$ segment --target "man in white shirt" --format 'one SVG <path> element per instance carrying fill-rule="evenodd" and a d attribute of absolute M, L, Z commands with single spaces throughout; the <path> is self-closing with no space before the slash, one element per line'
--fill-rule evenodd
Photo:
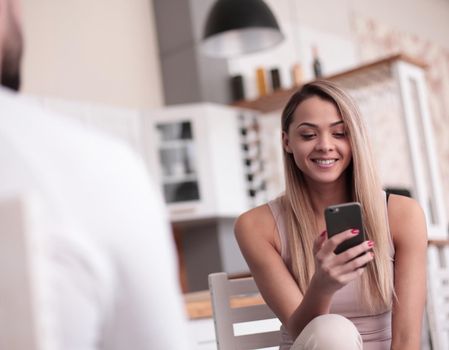
<path fill-rule="evenodd" d="M 61 350 L 117 350 L 190 349 L 184 309 L 178 283 L 175 254 L 166 216 L 159 193 L 149 181 L 142 161 L 122 144 L 98 133 L 87 131 L 75 122 L 55 115 L 50 115 L 24 103 L 20 97 L 1 87 L 0 92 L 0 199 L 11 195 L 31 193 L 39 198 L 43 206 L 46 225 L 45 237 L 47 278 L 39 282 L 45 286 L 45 303 L 43 307 L 52 326 L 53 340 Z M 15 89 L 19 87 L 19 71 L 21 51 L 19 4 L 17 0 L 0 0 L 0 61 L 2 85 Z"/>

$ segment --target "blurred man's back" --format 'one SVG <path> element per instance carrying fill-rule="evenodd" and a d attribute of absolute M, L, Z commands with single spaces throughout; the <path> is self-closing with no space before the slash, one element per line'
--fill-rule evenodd
<path fill-rule="evenodd" d="M 45 304 L 41 305 L 47 315 L 59 350 L 100 350 L 189 349 L 185 317 L 177 277 L 175 256 L 165 213 L 159 193 L 150 184 L 142 161 L 120 143 L 97 133 L 84 130 L 77 123 L 58 116 L 50 115 L 26 105 L 20 97 L 0 88 L 0 197 L 33 193 L 43 204 L 46 228 L 43 239 L 46 245 L 45 266 L 48 274 L 44 281 L 39 281 L 44 287 Z M 0 61 L 2 86 L 18 90 L 20 82 L 21 35 L 18 0 L 0 0 Z"/>
<path fill-rule="evenodd" d="M 50 116 L 20 104 L 20 99 L 0 91 L 0 195 L 31 193 L 38 196 L 44 204 L 47 227 L 47 234 L 49 280 L 45 281 L 47 302 L 53 325 L 58 327 L 54 333 L 60 337 L 60 349 L 186 349 L 187 339 L 183 308 L 177 279 L 174 251 L 165 213 L 161 207 L 161 199 L 149 182 L 142 162 L 121 144 L 92 132 L 87 132 L 75 123 L 60 117 Z"/>

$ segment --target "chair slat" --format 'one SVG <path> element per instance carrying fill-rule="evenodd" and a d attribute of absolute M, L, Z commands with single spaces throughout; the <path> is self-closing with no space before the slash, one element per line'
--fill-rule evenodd
<path fill-rule="evenodd" d="M 256 334 L 245 335 L 236 337 L 236 345 L 235 349 L 244 350 L 248 350 L 253 349 L 270 347 L 279 346 L 281 338 L 280 331 L 273 331 L 269 332 Z"/>
<path fill-rule="evenodd" d="M 228 289 L 228 281 L 226 273 L 214 273 L 209 275 L 209 287 L 211 296 L 211 300 L 214 319 L 214 325 L 216 336 L 217 349 L 221 350 L 232 349 L 234 346 L 234 337 L 232 324 L 229 321 L 230 313 Z"/>
<path fill-rule="evenodd" d="M 273 312 L 268 307 L 265 303 L 261 305 L 257 305 L 251 306 L 232 309 L 230 310 L 231 316 L 231 322 L 235 323 L 260 320 L 277 318 Z"/>
<path fill-rule="evenodd" d="M 249 277 L 249 278 L 236 279 L 228 281 L 228 292 L 230 296 L 240 295 L 245 294 L 252 294 L 259 293 L 258 287 L 257 286 L 253 278 Z"/>

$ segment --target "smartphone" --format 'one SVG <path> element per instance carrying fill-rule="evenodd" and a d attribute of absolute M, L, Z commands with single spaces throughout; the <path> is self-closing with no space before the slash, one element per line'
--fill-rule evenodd
<path fill-rule="evenodd" d="M 332 206 L 325 208 L 325 218 L 328 237 L 329 238 L 336 234 L 337 234 L 349 229 L 357 229 L 360 231 L 358 235 L 346 240 L 336 247 L 334 254 L 339 254 L 365 241 L 364 227 L 361 212 L 361 205 L 357 202 L 351 202 Z"/>

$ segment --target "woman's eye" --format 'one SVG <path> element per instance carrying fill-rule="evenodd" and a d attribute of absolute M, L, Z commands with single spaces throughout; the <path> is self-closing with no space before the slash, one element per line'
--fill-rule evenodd
<path fill-rule="evenodd" d="M 342 138 L 346 136 L 346 133 L 344 132 L 337 132 L 333 133 L 334 136 L 338 138 Z"/>
<path fill-rule="evenodd" d="M 312 139 L 315 135 L 316 134 L 301 134 L 301 137 L 306 140 Z"/>

